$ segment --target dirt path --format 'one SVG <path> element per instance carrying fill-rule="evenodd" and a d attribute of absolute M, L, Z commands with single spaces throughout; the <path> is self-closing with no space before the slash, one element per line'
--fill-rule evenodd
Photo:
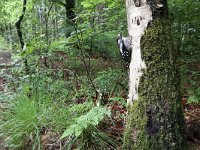
<path fill-rule="evenodd" d="M 7 69 L 8 69 L 8 67 L 11 62 L 11 53 L 7 52 L 1 52 L 0 50 L 0 73 L 2 73 L 2 71 L 5 72 L 7 72 L 2 70 Z M 2 74 L 4 75 L 0 74 L 0 93 L 3 93 L 5 91 L 6 83 L 6 79 L 4 74 Z"/>
<path fill-rule="evenodd" d="M 9 63 L 11 59 L 11 54 L 8 52 L 1 52 L 0 50 L 0 65 L 3 64 Z"/>

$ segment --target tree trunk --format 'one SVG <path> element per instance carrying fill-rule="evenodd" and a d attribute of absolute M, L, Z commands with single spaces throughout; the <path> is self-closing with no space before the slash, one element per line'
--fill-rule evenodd
<path fill-rule="evenodd" d="M 56 2 L 61 5 L 65 8 L 65 21 L 66 27 L 69 25 L 74 25 L 74 21 L 73 19 L 75 18 L 75 14 L 74 10 L 76 2 L 74 1 L 76 0 L 65 0 L 65 2 L 63 2 L 59 0 L 51 0 L 52 2 Z M 66 35 L 65 33 L 66 38 L 70 36 L 70 32 L 68 31 L 66 31 Z"/>
<path fill-rule="evenodd" d="M 75 13 L 73 9 L 75 8 L 75 0 L 65 0 L 66 7 L 65 5 L 66 11 L 66 19 L 69 19 L 71 21 L 74 19 L 75 15 Z"/>
<path fill-rule="evenodd" d="M 11 49 L 14 49 L 14 41 L 13 36 L 12 25 L 13 24 L 9 23 L 9 29 L 10 41 L 9 41 L 11 45 Z"/>
<path fill-rule="evenodd" d="M 52 40 L 56 40 L 57 38 L 58 30 L 57 17 L 56 13 L 57 11 L 56 6 L 54 6 L 54 13 L 52 21 L 53 19 L 53 35 L 54 39 Z"/>
<path fill-rule="evenodd" d="M 127 124 L 124 136 L 124 140 L 123 149 L 130 150 L 128 149 L 155 150 L 180 150 L 185 149 L 184 126 L 184 122 L 179 90 L 180 88 L 179 79 L 178 66 L 176 61 L 178 57 L 176 48 L 175 50 L 171 36 L 171 32 L 169 19 L 167 18 L 168 12 L 166 0 L 142 0 L 126 0 L 128 23 L 128 31 L 132 41 L 132 57 L 130 65 L 130 85 L 128 103 L 128 109 Z"/>
<path fill-rule="evenodd" d="M 69 26 L 74 25 L 73 22 L 74 24 L 73 19 L 75 18 L 75 14 L 73 9 L 75 8 L 75 0 L 65 0 L 65 4 L 66 18 L 65 17 L 66 21 L 66 27 Z M 70 35 L 71 31 L 66 31 L 66 37 L 67 39 Z"/>
<path fill-rule="evenodd" d="M 17 32 L 21 46 L 22 51 L 24 47 L 23 35 L 22 34 L 21 27 L 21 23 L 23 19 L 25 14 L 27 1 L 25 0 L 23 0 L 23 7 L 21 16 L 19 18 L 15 24 L 17 31 Z"/>
<path fill-rule="evenodd" d="M 17 31 L 17 32 L 19 39 L 22 51 L 24 50 L 25 42 L 24 44 L 23 35 L 21 29 L 21 23 L 24 17 L 26 10 L 27 0 L 23 0 L 23 4 L 22 13 L 19 18 L 15 24 Z M 26 73 L 28 74 L 30 69 L 29 68 L 28 62 L 26 58 L 24 58 L 24 62 L 25 68 Z"/>

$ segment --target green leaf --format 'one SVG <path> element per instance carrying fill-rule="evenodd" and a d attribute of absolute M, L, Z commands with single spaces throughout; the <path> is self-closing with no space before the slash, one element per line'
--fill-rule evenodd
<path fill-rule="evenodd" d="M 110 116 L 111 114 L 110 110 L 105 109 L 107 108 L 101 107 L 95 107 L 91 109 L 87 114 L 83 115 L 76 119 L 75 123 L 68 127 L 68 128 L 62 135 L 60 139 L 62 139 L 68 136 L 75 135 L 77 137 L 78 137 L 82 134 L 84 130 L 87 130 L 92 124 L 92 126 L 96 126 L 103 120 L 105 116 Z"/>
<path fill-rule="evenodd" d="M 51 43 L 50 48 L 55 48 L 64 46 L 67 42 L 64 40 L 58 40 L 60 41 L 55 41 Z"/>
<path fill-rule="evenodd" d="M 81 1 L 81 5 L 85 8 L 88 8 L 93 6 L 91 3 L 84 1 L 82 3 Z"/>
<path fill-rule="evenodd" d="M 74 133 L 76 137 L 78 137 L 83 133 L 81 132 L 85 129 L 81 126 L 78 126 L 75 131 L 75 133 Z"/>
<path fill-rule="evenodd" d="M 67 130 L 66 129 L 60 138 L 61 139 L 65 138 L 65 137 L 73 135 L 75 131 L 74 130 L 76 127 L 76 125 L 75 124 L 71 125 Z"/>

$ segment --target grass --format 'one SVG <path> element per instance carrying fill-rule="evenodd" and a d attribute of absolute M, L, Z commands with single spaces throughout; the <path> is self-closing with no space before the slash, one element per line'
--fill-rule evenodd
<path fill-rule="evenodd" d="M 37 79 L 37 84 L 35 87 L 35 83 L 25 84 L 21 87 L 21 91 L 17 95 L 12 97 L 8 100 L 4 101 L 4 110 L 0 114 L 0 140 L 2 141 L 0 145 L 1 147 L 11 149 L 27 149 L 39 150 L 45 147 L 41 141 L 43 135 L 50 131 L 55 133 L 56 137 L 55 142 L 60 138 L 65 129 L 75 122 L 77 118 L 86 113 L 94 106 L 92 102 L 87 102 L 80 104 L 76 104 L 71 101 L 71 105 L 65 96 L 61 96 L 64 91 L 63 88 L 60 84 L 60 92 L 62 90 L 62 92 L 55 96 L 55 92 L 50 92 L 52 87 L 47 84 L 44 80 L 38 81 Z M 56 91 L 59 91 L 57 88 Z"/>
<path fill-rule="evenodd" d="M 0 36 L 0 51 L 5 50 L 10 50 L 11 48 L 11 44 L 8 44 L 2 36 Z"/>
<path fill-rule="evenodd" d="M 13 149 L 25 149 L 30 146 L 34 149 L 41 149 L 42 147 L 40 140 L 41 132 L 43 128 L 50 130 L 55 130 L 52 132 L 61 132 L 69 124 L 70 120 L 68 117 L 69 115 L 69 109 L 65 108 L 67 107 L 54 102 L 51 94 L 47 93 L 46 89 L 39 87 L 42 89 L 36 91 L 36 89 L 28 90 L 26 88 L 22 88 L 23 90 L 15 97 L 9 101 L 6 102 L 4 110 L 0 114 L 2 117 L 0 121 L 0 139 L 5 139 L 1 144 L 2 147 Z"/>
<path fill-rule="evenodd" d="M 46 148 L 45 144 L 52 144 L 48 141 L 53 138 L 53 144 L 54 144 L 60 142 L 63 147 L 75 146 L 81 143 L 80 148 L 99 148 L 98 144 L 108 147 L 116 147 L 117 145 L 112 139 L 99 129 L 97 125 L 87 129 L 79 137 L 69 136 L 59 141 L 59 139 L 65 130 L 69 128 L 71 125 L 75 124 L 77 120 L 88 113 L 94 106 L 92 99 L 95 93 L 88 84 L 88 79 L 84 76 L 76 76 L 77 83 L 74 78 L 64 78 L 58 73 L 55 74 L 58 76 L 53 76 L 51 71 L 47 69 L 36 72 L 32 77 L 27 76 L 23 76 L 10 84 L 9 87 L 15 89 L 17 94 L 13 94 L 9 97 L 5 95 L 6 101 L 2 96 L 0 99 L 3 103 L 2 111 L 0 113 L 0 147 L 8 149 L 30 149 L 37 150 Z M 99 72 L 94 83 L 97 89 L 102 89 L 111 92 L 115 86 L 116 81 L 121 75 L 120 71 L 110 69 L 103 72 Z M 115 88 L 115 92 L 120 91 L 121 87 Z M 88 127 L 90 127 L 90 123 L 88 123 Z M 81 100 L 81 104 L 77 104 L 80 102 Z"/>
<path fill-rule="evenodd" d="M 24 148 L 27 144 L 29 142 L 33 143 L 33 145 L 36 145 L 35 142 L 40 140 L 39 139 L 39 128 L 40 124 L 38 119 L 37 116 L 37 111 L 34 102 L 30 100 L 27 96 L 23 95 L 22 95 L 18 97 L 7 106 L 7 111 L 5 111 L 2 115 L 4 116 L 2 121 L 1 119 L 1 123 L 0 129 L 1 137 L 5 138 L 4 142 L 4 145 L 1 146 L 12 148 L 10 149 L 15 149 Z M 36 147 L 40 148 L 40 144 L 36 144 L 38 145 Z"/>

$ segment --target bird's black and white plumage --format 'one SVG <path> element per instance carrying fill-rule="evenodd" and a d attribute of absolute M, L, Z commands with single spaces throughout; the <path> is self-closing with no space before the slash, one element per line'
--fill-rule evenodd
<path fill-rule="evenodd" d="M 126 63 L 130 63 L 131 59 L 131 50 L 132 52 L 131 39 L 128 37 L 123 37 L 122 34 L 119 34 L 117 37 L 117 41 L 118 47 L 120 51 L 120 53 L 122 57 L 125 61 Z"/>

